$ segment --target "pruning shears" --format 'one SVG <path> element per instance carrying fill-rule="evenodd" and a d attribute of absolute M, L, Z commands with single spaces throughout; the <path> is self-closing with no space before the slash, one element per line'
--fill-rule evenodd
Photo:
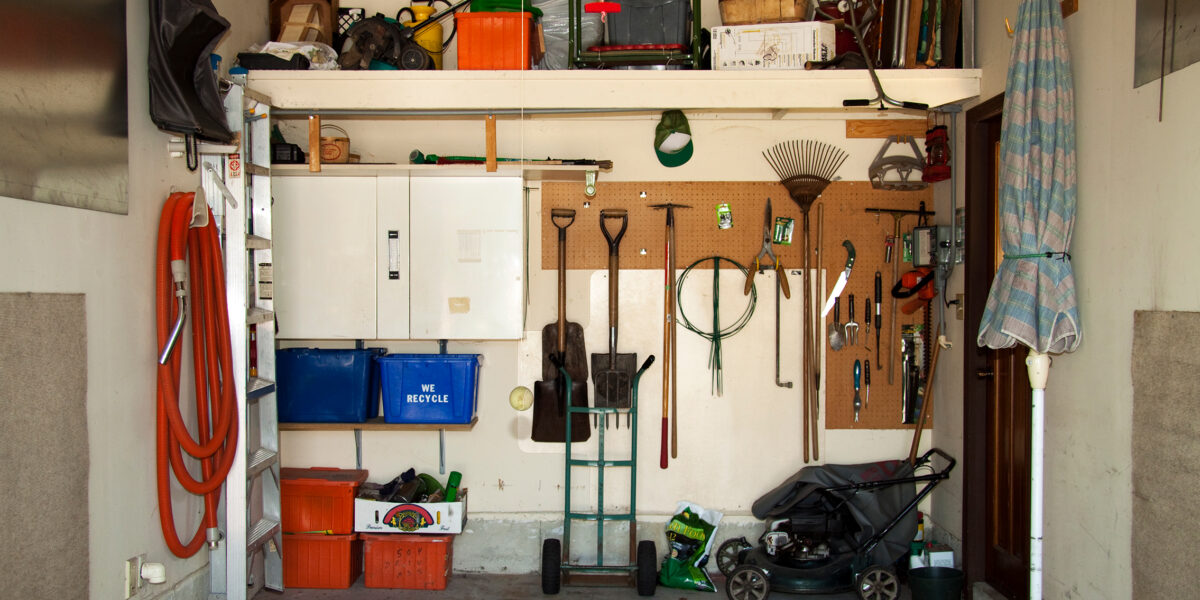
<path fill-rule="evenodd" d="M 750 270 L 744 288 L 744 294 L 748 296 L 752 288 L 755 274 L 761 269 L 772 268 L 776 271 L 776 277 L 785 298 L 790 298 L 790 287 L 782 265 L 772 250 L 772 211 L 770 197 L 766 204 L 762 243 L 760 251 L 754 260 L 754 266 Z M 770 263 L 763 259 L 770 258 Z"/>

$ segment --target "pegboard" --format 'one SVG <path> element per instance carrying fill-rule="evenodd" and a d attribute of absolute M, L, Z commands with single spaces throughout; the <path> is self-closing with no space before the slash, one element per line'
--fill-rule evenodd
<path fill-rule="evenodd" d="M 607 269 L 608 247 L 599 225 L 601 209 L 626 208 L 630 222 L 619 247 L 621 269 L 663 269 L 666 234 L 666 211 L 650 207 L 654 204 L 673 203 L 691 206 L 675 209 L 676 268 L 681 270 L 700 258 L 716 255 L 731 258 L 749 267 L 761 248 L 766 200 L 771 198 L 773 219 L 781 216 L 795 219 L 792 245 L 772 245 L 772 249 L 785 268 L 796 272 L 802 265 L 802 211 L 778 182 L 599 182 L 595 197 L 586 199 L 577 183 L 545 182 L 542 191 L 541 222 L 542 270 L 557 269 L 557 230 L 548 217 L 552 208 L 576 209 L 576 221 L 567 228 L 567 269 Z M 826 429 L 911 429 L 913 425 L 902 425 L 899 337 L 902 325 L 923 322 L 923 310 L 906 316 L 896 307 L 896 341 L 889 345 L 891 309 L 892 265 L 884 262 L 886 239 L 894 233 L 893 216 L 865 212 L 866 208 L 917 210 L 921 202 L 933 207 L 933 189 L 911 192 L 894 192 L 874 189 L 869 182 L 833 182 L 810 209 L 810 237 L 815 251 L 809 268 L 820 266 L 825 272 L 824 290 L 831 289 L 847 260 L 842 241 L 849 239 L 857 251 L 855 264 L 841 299 L 841 322 L 848 321 L 848 295 L 855 294 L 855 319 L 859 324 L 859 343 L 831 351 L 826 330 L 834 315 L 828 315 L 820 333 L 826 358 L 821 378 L 826 389 L 823 416 Z M 876 364 L 874 323 L 868 336 L 865 326 L 865 300 L 874 296 L 874 271 L 882 273 L 884 293 L 880 364 Z M 853 412 L 853 360 L 872 362 L 870 401 L 855 424 Z M 733 228 L 719 229 L 716 206 L 726 202 L 733 212 Z M 917 223 L 917 215 L 905 215 L 901 221 L 901 233 L 908 233 Z M 893 384 L 888 384 L 888 357 L 894 346 Z M 913 267 L 903 261 L 898 267 L 901 274 Z M 892 260 L 903 260 L 899 243 Z M 620 222 L 610 221 L 607 225 L 614 234 Z M 821 248 L 815 248 L 819 228 L 822 235 Z M 823 227 L 818 228 L 818 211 L 823 212 Z M 826 301 L 823 297 L 812 300 L 819 307 Z"/>

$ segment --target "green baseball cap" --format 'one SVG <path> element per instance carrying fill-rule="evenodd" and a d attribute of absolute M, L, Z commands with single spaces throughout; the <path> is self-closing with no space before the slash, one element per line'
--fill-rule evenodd
<path fill-rule="evenodd" d="M 655 130 L 655 152 L 661 164 L 667 167 L 675 167 L 684 164 L 692 157 L 693 151 L 692 137 L 686 116 L 679 110 L 668 110 L 663 113 L 660 121 Z"/>

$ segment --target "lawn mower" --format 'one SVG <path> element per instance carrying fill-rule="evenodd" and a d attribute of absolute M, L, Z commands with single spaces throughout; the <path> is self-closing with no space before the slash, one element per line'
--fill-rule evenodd
<path fill-rule="evenodd" d="M 914 461 L 895 460 L 853 465 L 825 465 L 804 467 L 789 479 L 754 502 L 751 513 L 769 525 L 754 547 L 743 537 L 726 540 L 719 548 L 716 556 L 719 569 L 727 578 L 725 589 L 730 600 L 765 600 L 771 592 L 829 594 L 854 590 L 862 600 L 896 600 L 900 595 L 900 584 L 895 566 L 906 561 L 917 527 L 915 509 L 937 484 L 948 477 L 957 460 L 935 447 Z M 931 464 L 935 455 L 946 465 L 939 471 Z"/>

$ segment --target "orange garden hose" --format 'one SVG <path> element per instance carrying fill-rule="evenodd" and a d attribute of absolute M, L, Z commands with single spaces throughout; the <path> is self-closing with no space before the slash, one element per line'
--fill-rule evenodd
<path fill-rule="evenodd" d="M 159 227 L 156 264 L 156 319 L 158 348 L 163 351 L 157 369 L 157 491 L 160 519 L 165 541 L 175 555 L 186 558 L 195 554 L 207 540 L 208 531 L 216 528 L 221 489 L 235 456 L 238 435 L 236 394 L 233 380 L 229 320 L 226 312 L 225 277 L 216 226 L 210 209 L 206 227 L 191 227 L 195 193 L 172 193 L 164 206 Z M 192 352 L 196 406 L 196 437 L 191 435 L 179 409 L 181 353 L 173 348 L 186 313 L 188 278 L 191 282 Z M 179 538 L 172 509 L 170 463 L 177 483 L 190 493 L 204 496 L 204 515 L 196 533 L 186 545 Z M 199 460 L 202 477 L 198 480 L 189 473 L 181 451 Z"/>

